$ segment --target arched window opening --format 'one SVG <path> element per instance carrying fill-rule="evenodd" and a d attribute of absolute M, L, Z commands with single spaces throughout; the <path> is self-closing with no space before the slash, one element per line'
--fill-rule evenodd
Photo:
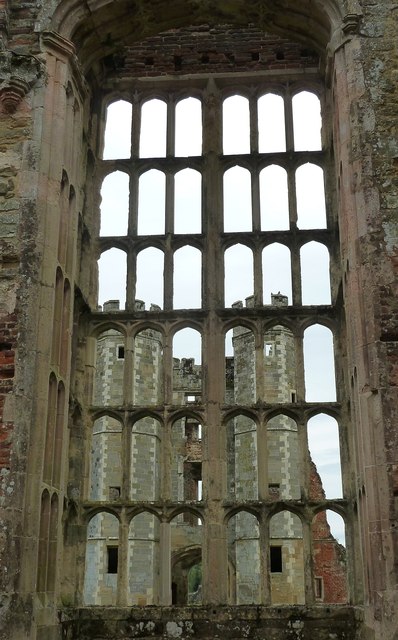
<path fill-rule="evenodd" d="M 202 267 L 201 252 L 197 249 L 191 246 L 186 246 L 177 250 L 174 254 L 174 268 L 173 272 L 174 280 L 174 285 L 173 308 L 177 309 L 194 308 L 201 308 L 201 271 Z"/>
<path fill-rule="evenodd" d="M 138 253 L 137 260 L 136 302 L 136 309 L 138 304 L 143 303 L 143 308 L 149 310 L 163 309 L 164 285 L 164 252 L 154 247 L 150 247 Z"/>
<path fill-rule="evenodd" d="M 89 499 L 95 501 L 116 501 L 121 498 L 122 478 L 122 426 L 120 422 L 111 416 L 105 415 L 95 420 L 92 428 L 91 451 L 90 478 L 90 492 Z"/>
<path fill-rule="evenodd" d="M 270 419 L 267 424 L 268 471 L 268 494 L 270 499 L 275 500 L 300 499 L 301 493 L 300 461 L 297 425 L 293 419 L 283 414 L 280 414 Z"/>
<path fill-rule="evenodd" d="M 160 422 L 157 419 L 147 416 L 135 422 L 132 428 L 131 439 L 131 499 L 135 501 L 154 501 L 160 498 L 160 473 L 161 439 L 162 435 Z"/>
<path fill-rule="evenodd" d="M 342 487 L 339 437 L 339 430 L 337 422 L 334 418 L 326 414 L 321 413 L 313 417 L 309 420 L 307 425 L 308 443 L 310 458 L 310 466 L 309 470 L 310 474 L 309 482 L 312 493 L 311 497 L 315 500 L 343 498 Z"/>
<path fill-rule="evenodd" d="M 174 335 L 173 342 L 173 404 L 183 405 L 187 404 L 187 398 L 194 397 L 196 402 L 201 401 L 202 388 L 201 347 L 201 336 L 199 332 L 190 328 L 186 328 L 179 331 Z"/>
<path fill-rule="evenodd" d="M 230 519 L 228 525 L 228 561 L 230 569 L 230 583 L 229 587 L 230 595 L 230 604 L 243 605 L 258 604 L 261 602 L 260 595 L 260 558 L 259 527 L 257 519 L 254 515 L 244 511 L 241 511 Z"/>
<path fill-rule="evenodd" d="M 171 435 L 172 441 L 171 486 L 173 501 L 188 502 L 197 501 L 201 501 L 203 493 L 202 476 L 202 444 L 201 437 L 202 427 L 198 420 L 189 416 L 185 416 L 173 422 Z"/>
<path fill-rule="evenodd" d="M 119 523 L 117 517 L 111 514 L 102 512 L 92 517 L 88 524 L 87 531 L 84 591 L 84 605 L 92 605 L 111 606 L 117 604 L 117 587 L 119 568 Z"/>
<path fill-rule="evenodd" d="M 289 248 L 279 243 L 274 243 L 265 247 L 262 253 L 263 285 L 263 290 L 264 304 L 273 304 L 273 294 L 281 294 L 287 298 L 287 304 L 292 304 L 291 256 Z"/>
<path fill-rule="evenodd" d="M 95 371 L 94 391 L 93 404 L 96 406 L 120 406 L 123 402 L 124 366 L 124 359 L 120 358 L 120 346 L 124 344 L 124 338 L 120 332 L 112 328 L 98 335 L 97 341 Z"/>
<path fill-rule="evenodd" d="M 318 512 L 313 520 L 311 530 L 313 554 L 314 586 L 315 601 L 327 604 L 345 604 L 348 600 L 347 569 L 347 561 L 345 545 L 345 527 L 343 517 L 331 510 Z"/>
<path fill-rule="evenodd" d="M 315 94 L 307 91 L 302 91 L 294 96 L 292 100 L 294 135 L 294 145 L 295 151 L 302 151 L 321 150 L 322 146 L 321 139 L 321 125 L 322 127 L 320 100 Z"/>
<path fill-rule="evenodd" d="M 329 267 L 330 259 L 329 252 L 326 246 L 318 242 L 312 241 L 303 246 L 300 251 L 301 276 L 302 294 L 302 305 L 309 305 L 331 304 L 330 277 Z"/>
<path fill-rule="evenodd" d="M 139 405 L 157 405 L 163 401 L 163 338 L 161 333 L 156 331 L 152 328 L 148 328 L 138 333 L 135 338 L 134 349 L 134 387 L 133 392 L 134 404 Z"/>
<path fill-rule="evenodd" d="M 224 232 L 252 231 L 251 185 L 251 177 L 249 171 L 239 166 L 235 166 L 225 172 L 223 185 L 224 193 Z"/>
<path fill-rule="evenodd" d="M 328 328 L 318 324 L 315 324 L 306 329 L 304 333 L 304 370 L 306 397 L 306 402 L 332 402 L 336 401 L 336 392 L 334 358 L 333 335 Z"/>
<path fill-rule="evenodd" d="M 223 151 L 225 155 L 234 154 L 241 154 L 250 153 L 250 118 L 249 103 L 248 99 L 238 95 L 234 95 L 224 100 L 223 105 Z"/>
<path fill-rule="evenodd" d="M 146 102 L 142 105 L 141 112 L 140 148 L 139 153 L 141 158 L 158 157 L 166 157 L 167 108 L 165 101 L 157 99 L 153 99 Z"/>
<path fill-rule="evenodd" d="M 201 604 L 202 594 L 202 563 L 198 563 L 190 567 L 188 574 L 188 594 L 187 603 L 188 605 Z"/>
<path fill-rule="evenodd" d="M 129 207 L 129 176 L 125 173 L 121 171 L 115 171 L 105 177 L 102 184 L 101 191 L 101 205 L 100 209 L 101 215 L 100 236 L 127 236 Z"/>
<path fill-rule="evenodd" d="M 175 138 L 175 156 L 199 156 L 202 152 L 202 107 L 200 99 L 189 97 L 178 102 L 176 106 L 176 122 L 175 127 L 176 131 Z"/>
<path fill-rule="evenodd" d="M 254 500 L 258 500 L 258 489 L 257 450 L 258 444 L 256 424 L 252 419 L 242 414 L 240 414 L 228 422 L 226 435 L 227 439 L 227 470 L 228 492 L 230 497 L 238 501 Z"/>
<path fill-rule="evenodd" d="M 202 522 L 196 515 L 189 511 L 185 511 L 173 519 L 170 524 L 171 530 L 171 579 L 172 601 L 173 605 L 183 606 L 188 604 L 193 605 L 198 605 L 202 604 L 201 580 L 201 570 L 195 570 L 196 576 L 195 580 L 193 575 L 190 577 L 190 572 L 195 565 L 201 565 L 202 557 L 203 529 Z"/>
<path fill-rule="evenodd" d="M 202 177 L 200 172 L 188 168 L 178 172 L 175 176 L 175 205 L 174 230 L 176 234 L 196 234 L 201 233 L 202 225 L 201 221 L 202 211 L 202 199 L 201 195 L 202 185 Z"/>
<path fill-rule="evenodd" d="M 107 109 L 103 156 L 104 160 L 130 158 L 131 152 L 132 104 L 123 100 L 119 100 L 109 105 Z"/>
<path fill-rule="evenodd" d="M 127 257 L 125 252 L 114 247 L 102 253 L 98 263 L 98 278 L 99 282 L 98 291 L 98 304 L 102 307 L 104 311 L 116 310 L 125 308 L 126 294 L 127 266 Z M 112 305 L 105 304 L 112 301 Z"/>
<path fill-rule="evenodd" d="M 261 231 L 289 230 L 289 215 L 288 192 L 287 173 L 283 168 L 277 165 L 270 165 L 262 170 L 260 174 L 260 198 L 261 220 Z"/>
<path fill-rule="evenodd" d="M 143 512 L 133 518 L 130 523 L 128 545 L 128 578 L 129 602 L 136 606 L 142 606 L 159 604 L 159 577 L 161 564 L 160 553 L 160 523 L 157 517 L 147 512 Z"/>
<path fill-rule="evenodd" d="M 296 187 L 297 209 L 297 225 L 299 229 L 321 229 L 326 228 L 326 215 L 325 202 L 324 179 L 323 171 L 321 167 L 310 163 L 306 163 L 298 168 L 296 172 Z"/>
<path fill-rule="evenodd" d="M 225 293 L 225 307 L 230 307 L 236 304 L 243 306 L 241 300 L 251 299 L 254 290 L 253 275 L 253 253 L 248 247 L 239 243 L 227 249 L 224 255 Z"/>
<path fill-rule="evenodd" d="M 256 402 L 257 393 L 256 384 L 256 366 L 255 337 L 252 331 L 243 326 L 237 326 L 226 333 L 225 340 L 225 402 L 229 404 L 251 404 Z"/>
<path fill-rule="evenodd" d="M 303 527 L 300 519 L 297 515 L 285 510 L 272 517 L 270 521 L 270 555 L 271 601 L 272 605 L 284 604 L 288 605 L 305 604 L 304 572 Z"/>
<path fill-rule="evenodd" d="M 284 101 L 282 97 L 274 94 L 268 93 L 259 98 L 258 103 L 258 119 L 259 141 L 259 153 L 266 153 L 282 152 L 286 151 L 285 123 L 284 108 Z"/>
<path fill-rule="evenodd" d="M 281 325 L 277 325 L 265 331 L 263 341 L 263 375 L 264 385 L 261 397 L 268 403 L 293 403 L 297 401 L 296 392 L 296 352 L 295 339 L 291 330 Z M 278 299 L 282 298 L 282 302 L 286 302 L 286 298 L 278 295 Z M 273 295 L 272 302 L 274 304 L 277 297 Z"/>
<path fill-rule="evenodd" d="M 138 235 L 159 235 L 164 234 L 165 230 L 165 174 L 159 170 L 151 169 L 140 176 L 139 183 L 138 218 Z"/>

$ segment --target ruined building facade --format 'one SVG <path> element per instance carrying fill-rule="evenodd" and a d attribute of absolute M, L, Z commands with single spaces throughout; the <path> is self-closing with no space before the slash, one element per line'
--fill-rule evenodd
<path fill-rule="evenodd" d="M 0 595 L 0 639 L 14 640 L 228 637 L 234 638 L 398 640 L 397 283 L 397 8 L 392 1 L 343 0 L 175 1 L 86 0 L 0 0 L 1 71 L 0 284 Z M 336 421 L 341 458 L 342 495 L 327 496 L 311 454 L 310 421 L 321 414 Z M 99 295 L 98 259 L 116 249 L 123 258 L 125 302 L 105 304 Z M 177 221 L 178 179 L 188 170 L 200 177 L 199 221 L 189 230 Z M 122 229 L 116 204 L 105 234 L 102 219 L 105 180 L 117 171 L 128 179 L 126 223 Z M 193 152 L 180 152 L 177 143 L 181 104 L 188 99 L 199 105 L 200 143 Z M 130 108 L 126 153 L 106 152 L 106 121 L 116 101 Z M 305 91 L 321 105 L 322 134 L 318 145 L 305 144 L 312 123 L 297 125 L 295 101 Z M 146 310 L 140 301 L 141 257 L 149 250 L 162 261 L 155 277 L 150 269 L 150 286 L 161 280 L 161 300 Z M 227 219 L 229 179 L 237 166 L 247 173 L 250 203 L 231 224 Z M 245 306 L 230 299 L 227 287 L 242 274 L 230 271 L 230 253 L 237 246 L 249 260 L 251 275 Z M 201 363 L 174 358 L 176 334 L 189 328 L 201 338 Z M 269 281 L 280 269 L 271 252 L 276 244 L 287 260 L 291 292 L 269 299 Z M 227 100 L 238 95 L 244 114 L 229 128 L 232 139 L 246 129 L 246 147 L 229 149 L 225 140 Z M 266 207 L 273 182 L 262 177 L 274 166 L 286 183 L 275 201 L 286 200 L 283 224 Z M 180 275 L 193 273 L 199 263 L 197 303 L 181 304 L 176 297 Z M 314 327 L 328 337 L 319 349 L 313 393 L 308 372 L 308 346 Z M 308 216 L 317 181 L 300 188 L 301 175 L 307 166 L 314 167 L 324 193 L 324 205 Z M 153 171 L 160 180 L 152 195 L 161 201 L 159 218 L 150 207 L 142 214 L 145 179 Z M 320 301 L 311 297 L 306 278 L 328 271 L 330 295 Z M 330 532 L 328 513 L 339 515 L 345 526 L 345 551 Z M 164 136 L 161 150 L 143 152 L 144 127 Z M 163 135 L 146 108 L 156 101 L 166 113 Z M 308 245 L 317 246 L 319 259 L 305 271 Z M 282 139 L 272 147 L 275 117 L 282 123 Z M 196 258 L 185 268 L 178 258 L 188 247 Z M 113 287 L 120 286 L 120 271 L 110 269 Z M 226 337 L 232 330 L 233 354 L 226 352 Z M 321 380 L 329 379 L 329 392 L 320 394 Z M 182 212 L 185 222 L 193 214 L 190 207 Z"/>

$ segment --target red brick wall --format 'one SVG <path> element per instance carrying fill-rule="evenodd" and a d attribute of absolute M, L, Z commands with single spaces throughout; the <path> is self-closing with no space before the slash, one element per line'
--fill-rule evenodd
<path fill-rule="evenodd" d="M 14 376 L 15 351 L 17 335 L 17 319 L 16 314 L 11 314 L 0 319 L 0 468 L 9 468 L 10 464 L 10 459 L 11 437 L 13 427 L 13 423 L 3 421 L 3 414 L 5 399 L 8 393 L 12 391 Z"/>
<path fill-rule="evenodd" d="M 230 26 L 209 27 L 208 24 L 176 30 L 171 30 L 149 38 L 105 59 L 107 71 L 121 76 L 150 77 L 169 75 L 238 72 L 269 70 L 300 69 L 317 66 L 319 61 L 316 53 L 302 45 L 290 42 L 275 35 L 269 35 L 252 25 L 245 28 Z"/>

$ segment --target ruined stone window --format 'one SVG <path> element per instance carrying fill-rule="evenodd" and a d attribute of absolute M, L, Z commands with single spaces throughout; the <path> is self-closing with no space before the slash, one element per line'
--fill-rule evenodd
<path fill-rule="evenodd" d="M 343 603 L 348 600 L 344 510 L 339 444 L 343 425 L 335 374 L 340 365 L 335 352 L 337 283 L 336 218 L 325 195 L 330 169 L 329 151 L 321 143 L 322 85 L 316 73 L 311 83 L 299 74 L 277 78 L 266 73 L 254 77 L 220 75 L 212 77 L 137 80 L 131 90 L 124 84 L 121 101 L 104 96 L 105 144 L 100 172 L 101 210 L 98 311 L 92 317 L 91 351 L 93 376 L 91 454 L 86 510 L 102 508 L 89 519 L 86 555 L 85 604 L 185 605 L 217 601 L 224 604 L 303 604 L 318 601 L 321 578 L 323 602 Z M 111 133 L 118 103 L 128 120 L 117 155 L 118 132 Z M 332 557 L 334 578 L 327 582 L 326 557 Z M 100 561 L 108 553 L 108 578 Z M 307 566 L 313 566 L 313 575 L 306 576 Z"/>

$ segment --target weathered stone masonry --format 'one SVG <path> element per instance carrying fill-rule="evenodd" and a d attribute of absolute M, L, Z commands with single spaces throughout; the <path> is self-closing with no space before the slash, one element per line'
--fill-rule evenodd
<path fill-rule="evenodd" d="M 0 7 L 0 106 L 1 110 L 0 223 L 0 407 L 1 515 L 0 638 L 5 640 L 73 638 L 86 639 L 133 637 L 209 637 L 346 638 L 396 640 L 398 631 L 397 592 L 398 551 L 397 508 L 397 299 L 398 205 L 396 108 L 398 87 L 397 8 L 392 1 L 343 0 L 285 1 L 176 2 L 45 0 L 2 0 Z M 221 272 L 217 268 L 222 237 L 224 250 L 230 239 L 219 234 L 220 193 L 217 189 L 217 131 L 214 126 L 219 114 L 206 103 L 204 144 L 208 173 L 204 184 L 206 224 L 198 244 L 203 253 L 203 308 L 194 313 L 172 310 L 171 278 L 165 288 L 165 309 L 153 313 L 134 310 L 134 277 L 128 282 L 128 306 L 122 322 L 142 330 L 154 323 L 169 335 L 178 324 L 193 320 L 200 327 L 204 346 L 203 403 L 199 412 L 204 429 L 203 478 L 213 478 L 204 506 L 206 514 L 203 538 L 204 607 L 130 607 L 124 558 L 118 607 L 82 607 L 87 523 L 95 508 L 87 499 L 88 463 L 92 425 L 93 355 L 97 328 L 107 322 L 117 324 L 117 313 L 98 315 L 96 259 L 106 243 L 99 241 L 99 187 L 105 170 L 100 158 L 107 101 L 144 95 L 146 91 L 175 91 L 177 85 L 202 88 L 213 72 L 223 75 L 222 90 L 258 82 L 262 73 L 280 82 L 290 73 L 307 87 L 321 86 L 324 119 L 325 177 L 330 224 L 326 235 L 331 257 L 332 305 L 327 310 L 301 309 L 299 289 L 295 289 L 291 320 L 296 330 L 315 318 L 329 321 L 334 328 L 338 406 L 327 408 L 338 413 L 343 467 L 344 501 L 333 505 L 344 513 L 349 532 L 349 605 L 327 607 L 315 603 L 313 587 L 306 571 L 305 604 L 275 608 L 268 602 L 258 606 L 227 606 L 227 569 L 225 565 L 224 504 L 225 451 L 219 427 L 224 405 L 222 338 L 224 329 L 249 323 L 257 330 L 268 317 L 262 310 L 257 262 L 254 310 L 223 309 Z M 159 507 L 159 546 L 170 550 L 169 523 L 178 509 L 165 501 Z M 303 399 L 301 373 L 296 380 L 297 407 L 287 407 L 298 419 L 300 435 L 311 408 Z M 137 505 L 125 498 L 115 508 L 124 537 Z M 296 503 L 306 529 L 305 511 L 328 505 L 316 490 Z M 172 362 L 169 343 L 165 342 L 163 391 L 171 401 Z M 161 603 L 168 603 L 170 581 L 166 571 L 160 590 Z M 249 410 L 270 417 L 273 407 L 265 402 Z M 258 517 L 270 504 L 263 498 L 251 507 Z M 165 402 L 160 417 L 168 426 L 171 402 Z M 261 235 L 245 237 L 258 253 Z M 131 359 L 132 334 L 127 332 L 126 357 Z M 170 494 L 164 463 L 161 489 Z M 292 230 L 289 241 L 296 252 L 299 235 Z M 141 409 L 127 403 L 118 410 L 137 411 Z M 122 478 L 121 489 L 128 496 L 127 480 Z M 281 310 L 271 320 L 288 319 Z M 263 573 L 262 593 L 270 592 Z M 319 537 L 325 534 L 323 522 L 319 522 Z M 266 566 L 263 544 L 260 561 Z"/>

